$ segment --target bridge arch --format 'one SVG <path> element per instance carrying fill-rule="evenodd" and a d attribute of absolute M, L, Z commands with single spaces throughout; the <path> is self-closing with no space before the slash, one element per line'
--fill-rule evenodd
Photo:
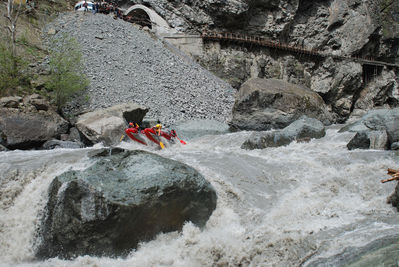
<path fill-rule="evenodd" d="M 152 29 L 157 33 L 168 33 L 172 31 L 172 30 L 167 22 L 159 15 L 153 10 L 145 6 L 140 4 L 136 4 L 127 9 L 124 13 L 125 16 L 131 16 L 133 21 L 137 21 L 138 24 L 145 26 L 147 26 Z"/>

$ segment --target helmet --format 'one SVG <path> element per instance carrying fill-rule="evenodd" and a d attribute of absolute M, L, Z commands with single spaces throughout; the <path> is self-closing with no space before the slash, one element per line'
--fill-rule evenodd
<path fill-rule="evenodd" d="M 162 125 L 160 124 L 158 124 L 154 127 L 158 128 L 162 128 Z"/>
<path fill-rule="evenodd" d="M 131 122 L 130 121 L 129 126 L 133 127 L 135 125 Z"/>

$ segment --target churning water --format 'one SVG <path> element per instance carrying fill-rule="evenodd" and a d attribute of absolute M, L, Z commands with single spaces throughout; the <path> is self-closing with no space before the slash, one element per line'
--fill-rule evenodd
<path fill-rule="evenodd" d="M 380 179 L 387 178 L 386 169 L 399 167 L 399 156 L 391 151 L 363 150 L 347 151 L 346 144 L 354 134 L 348 133 L 337 133 L 337 129 L 330 128 L 324 138 L 306 143 L 294 143 L 284 147 L 248 151 L 239 148 L 250 132 L 233 133 L 217 136 L 204 136 L 184 146 L 179 144 L 160 151 L 153 151 L 163 156 L 183 162 L 197 169 L 212 183 L 218 194 L 217 207 L 204 229 L 199 229 L 190 223 L 186 224 L 181 232 L 161 234 L 153 241 L 143 243 L 126 258 L 102 258 L 86 256 L 69 261 L 56 259 L 39 262 L 34 260 L 35 233 L 40 215 L 46 201 L 46 191 L 52 179 L 66 170 L 87 168 L 92 162 L 87 155 L 93 148 L 74 150 L 0 152 L 0 266 L 309 266 L 396 266 L 399 259 L 399 212 L 385 201 L 394 190 L 396 182 L 381 184 Z M 138 144 L 123 142 L 120 146 L 129 149 L 144 149 Z"/>

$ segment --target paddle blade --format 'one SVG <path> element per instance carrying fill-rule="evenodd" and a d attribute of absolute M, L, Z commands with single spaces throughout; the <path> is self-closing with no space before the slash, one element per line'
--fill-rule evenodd
<path fill-rule="evenodd" d="M 159 142 L 161 149 L 164 149 L 165 147 L 163 143 L 161 142 Z"/>
<path fill-rule="evenodd" d="M 186 142 L 180 139 L 180 142 L 185 145 L 186 145 Z"/>
<path fill-rule="evenodd" d="M 123 133 L 120 139 L 120 143 L 124 138 L 125 137 Z"/>

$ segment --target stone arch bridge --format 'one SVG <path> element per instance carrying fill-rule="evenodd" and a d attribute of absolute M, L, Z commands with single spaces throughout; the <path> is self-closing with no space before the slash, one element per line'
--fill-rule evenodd
<path fill-rule="evenodd" d="M 145 6 L 140 4 L 136 4 L 125 10 L 124 13 L 125 18 L 130 21 L 139 24 L 143 26 L 147 26 L 155 32 L 159 34 L 165 33 L 169 33 L 174 32 L 173 30 L 165 20 L 153 10 Z"/>

